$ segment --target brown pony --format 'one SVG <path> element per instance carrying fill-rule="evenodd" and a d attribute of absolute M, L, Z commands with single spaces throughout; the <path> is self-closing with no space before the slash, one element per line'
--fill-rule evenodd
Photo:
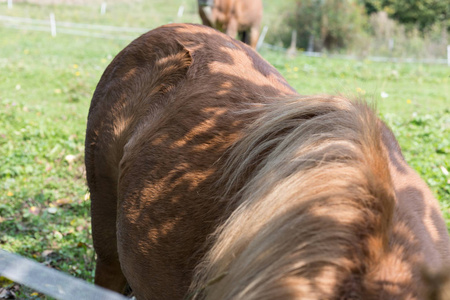
<path fill-rule="evenodd" d="M 259 37 L 259 33 L 263 11 L 262 0 L 198 0 L 199 10 L 199 14 L 204 25 L 210 26 L 223 32 L 234 38 L 238 35 L 242 42 L 251 45 L 251 47 L 255 48 Z"/>
<path fill-rule="evenodd" d="M 86 170 L 92 201 L 92 220 L 94 244 L 97 255 L 96 284 L 122 293 L 128 284 L 139 299 L 296 299 L 424 299 L 427 294 L 427 281 L 421 275 L 422 269 L 438 270 L 449 256 L 449 238 L 439 206 L 428 187 L 406 163 L 394 136 L 365 103 L 332 96 L 299 96 L 278 72 L 249 47 L 207 27 L 199 25 L 172 24 L 155 29 L 135 40 L 115 57 L 102 76 L 93 97 L 89 113 L 86 140 Z"/>

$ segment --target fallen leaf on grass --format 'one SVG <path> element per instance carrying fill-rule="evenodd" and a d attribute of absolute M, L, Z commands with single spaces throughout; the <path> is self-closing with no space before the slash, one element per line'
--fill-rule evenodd
<path fill-rule="evenodd" d="M 69 164 L 73 163 L 73 162 L 76 158 L 76 156 L 75 155 L 68 154 L 70 155 L 66 155 L 65 158 L 65 159 Z"/>
<path fill-rule="evenodd" d="M 58 231 L 54 231 L 53 233 L 54 237 L 58 240 L 61 240 L 63 238 L 63 234 L 62 233 Z"/>
<path fill-rule="evenodd" d="M 56 205 L 59 206 L 67 205 L 73 203 L 73 200 L 65 198 L 61 198 L 61 199 L 56 200 Z"/>
<path fill-rule="evenodd" d="M 16 299 L 15 293 L 14 292 L 9 290 L 9 289 L 4 288 L 0 288 L 0 299 Z"/>
<path fill-rule="evenodd" d="M 86 243 L 80 242 L 78 242 L 77 247 L 78 248 L 82 248 L 87 249 L 89 247 Z"/>
<path fill-rule="evenodd" d="M 51 214 L 55 214 L 57 212 L 57 208 L 55 207 L 49 207 L 48 209 L 47 207 L 47 212 Z"/>
<path fill-rule="evenodd" d="M 16 292 L 19 291 L 21 285 L 15 284 L 14 285 L 10 287 L 0 288 L 0 299 L 17 299 Z"/>
<path fill-rule="evenodd" d="M 54 251 L 52 250 L 44 250 L 41 255 L 43 256 L 41 257 L 45 257 L 44 258 L 54 253 Z"/>
<path fill-rule="evenodd" d="M 29 212 L 34 215 L 38 216 L 40 212 L 40 209 L 37 207 L 33 206 L 29 208 Z"/>

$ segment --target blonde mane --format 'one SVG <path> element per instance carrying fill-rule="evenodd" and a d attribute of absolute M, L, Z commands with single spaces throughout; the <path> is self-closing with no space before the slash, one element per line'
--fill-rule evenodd
<path fill-rule="evenodd" d="M 212 247 L 198 267 L 190 290 L 196 299 L 341 299 L 358 298 L 370 299 L 371 295 L 379 294 L 380 286 L 372 276 L 383 253 L 388 247 L 388 232 L 392 220 L 395 198 L 390 176 L 386 151 L 381 141 L 380 122 L 367 104 L 338 97 L 299 97 L 262 105 L 250 111 L 259 116 L 248 128 L 229 154 L 221 183 L 226 187 L 225 197 L 231 213 L 211 238 Z"/>

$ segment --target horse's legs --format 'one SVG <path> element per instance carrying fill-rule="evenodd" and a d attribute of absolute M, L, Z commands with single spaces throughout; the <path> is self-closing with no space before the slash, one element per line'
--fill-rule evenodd
<path fill-rule="evenodd" d="M 199 6 L 199 14 L 202 21 L 202 24 L 206 26 L 213 27 L 214 19 L 213 13 L 210 6 Z"/>
<path fill-rule="evenodd" d="M 240 31 L 239 33 L 239 37 L 241 41 L 249 45 L 250 45 L 249 32 L 247 31 Z"/>
<path fill-rule="evenodd" d="M 257 26 L 252 26 L 250 30 L 250 46 L 254 49 L 256 49 L 256 47 L 259 37 L 259 25 Z"/>
<path fill-rule="evenodd" d="M 95 284 L 121 293 L 125 292 L 127 282 L 122 272 L 117 251 L 116 224 L 117 202 L 117 182 L 108 175 L 103 174 L 103 176 L 96 175 L 95 178 L 88 176 L 88 183 L 90 187 L 91 199 L 92 230 L 94 246 L 97 255 L 95 277 Z M 91 169 L 90 171 L 94 172 L 94 167 L 87 165 L 87 169 Z"/>
<path fill-rule="evenodd" d="M 237 19 L 236 19 L 233 17 L 231 17 L 227 25 L 226 34 L 235 39 L 238 33 L 238 24 Z"/>
<path fill-rule="evenodd" d="M 100 254 L 97 259 L 97 262 L 95 274 L 95 284 L 123 294 L 126 290 L 127 282 L 122 272 L 118 257 L 101 258 Z"/>

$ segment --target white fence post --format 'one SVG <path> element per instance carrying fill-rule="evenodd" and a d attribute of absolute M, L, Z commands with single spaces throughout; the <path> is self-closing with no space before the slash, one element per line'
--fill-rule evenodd
<path fill-rule="evenodd" d="M 266 35 L 268 30 L 268 26 L 266 24 L 263 29 L 257 42 L 256 48 L 257 52 L 261 47 L 262 46 Z"/>
<path fill-rule="evenodd" d="M 7 5 L 8 9 L 12 9 L 13 5 L 13 0 L 8 0 L 7 3 Z"/>
<path fill-rule="evenodd" d="M 50 19 L 51 33 L 52 37 L 55 37 L 56 35 L 56 26 L 55 17 L 54 13 L 50 13 Z"/>
<path fill-rule="evenodd" d="M 450 45 L 448 45 L 447 48 L 447 61 L 449 67 L 450 65 Z"/>
<path fill-rule="evenodd" d="M 108 3 L 104 2 L 101 4 L 101 8 L 100 11 L 101 15 L 104 15 L 106 12 L 107 4 Z"/>
<path fill-rule="evenodd" d="M 392 52 L 394 48 L 394 39 L 392 38 L 390 38 L 388 42 L 389 51 Z"/>
<path fill-rule="evenodd" d="M 179 17 L 177 18 L 181 18 L 183 15 L 184 11 L 184 7 L 182 4 L 179 8 L 177 16 Z"/>

